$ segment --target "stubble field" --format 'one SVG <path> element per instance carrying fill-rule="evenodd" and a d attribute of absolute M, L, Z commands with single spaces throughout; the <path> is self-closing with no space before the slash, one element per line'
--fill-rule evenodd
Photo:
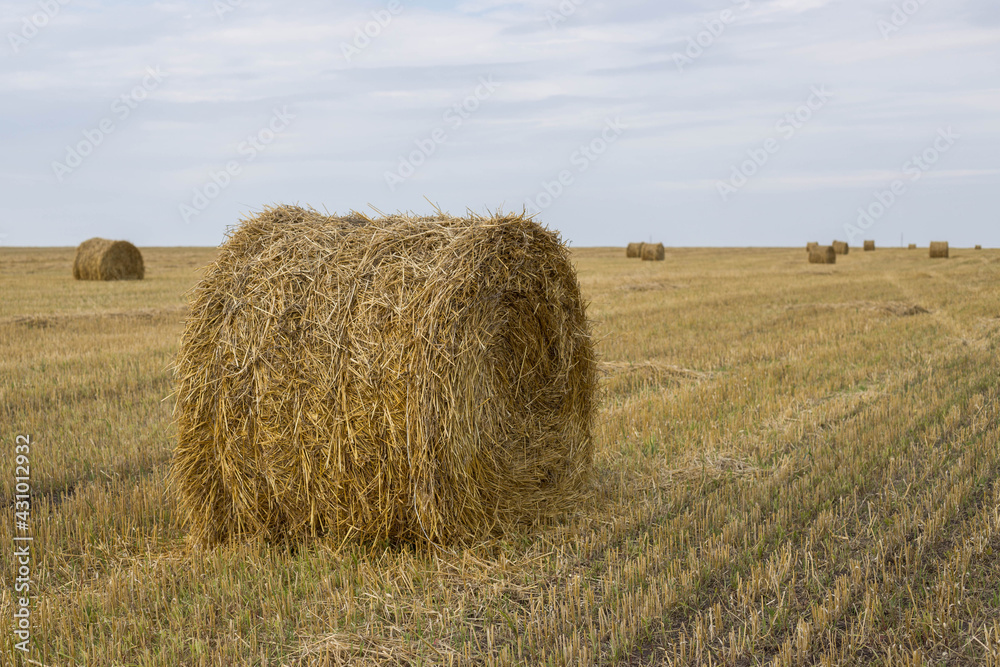
<path fill-rule="evenodd" d="M 164 482 L 174 444 L 171 367 L 185 314 L 185 297 L 215 249 L 145 249 L 146 281 L 103 284 L 71 280 L 72 249 L 1 248 L 0 253 L 0 407 L 2 411 L 0 664 L 69 665 L 603 664 L 830 665 L 1000 665 L 1000 288 L 1000 251 L 953 249 L 951 260 L 929 260 L 926 249 L 855 252 L 832 265 L 808 265 L 804 249 L 668 249 L 666 262 L 626 260 L 621 249 L 582 249 L 574 252 L 601 359 L 602 390 L 591 495 L 572 517 L 502 541 L 449 550 L 386 543 L 358 544 L 323 538 L 297 547 L 252 543 L 199 552 L 188 547 Z M 31 653 L 22 654 L 10 629 L 15 606 L 15 441 L 31 434 Z"/>

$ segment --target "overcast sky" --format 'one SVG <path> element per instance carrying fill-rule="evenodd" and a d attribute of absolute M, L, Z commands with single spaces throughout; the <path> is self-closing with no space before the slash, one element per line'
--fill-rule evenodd
<path fill-rule="evenodd" d="M 577 246 L 620 245 L 633 240 L 661 240 L 668 245 L 799 245 L 809 241 L 874 239 L 884 245 L 935 240 L 1000 246 L 1000 4 L 993 0 L 544 0 L 202 1 L 22 0 L 1 3 L 3 42 L 0 46 L 0 178 L 3 200 L 0 240 L 4 245 L 74 245 L 91 236 L 129 239 L 138 245 L 217 245 L 242 215 L 271 203 L 296 203 L 334 212 L 365 210 L 431 212 L 428 200 L 451 212 L 527 208 Z"/>

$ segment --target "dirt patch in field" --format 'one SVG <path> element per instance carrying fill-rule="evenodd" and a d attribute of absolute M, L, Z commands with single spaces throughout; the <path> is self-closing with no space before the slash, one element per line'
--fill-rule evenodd
<path fill-rule="evenodd" d="M 600 362 L 597 367 L 602 375 L 628 374 L 646 376 L 657 376 L 680 377 L 698 380 L 709 379 L 715 375 L 711 372 L 696 370 L 649 360 L 640 362 Z"/>
<path fill-rule="evenodd" d="M 710 380 L 717 375 L 713 372 L 697 370 L 655 361 L 642 362 L 602 362 L 598 364 L 600 379 L 600 390 L 606 400 L 602 402 L 602 411 L 612 412 L 627 408 L 638 402 L 647 400 L 652 396 L 681 387 Z"/>
<path fill-rule="evenodd" d="M 845 310 L 868 311 L 902 317 L 906 317 L 930 313 L 931 311 L 917 304 L 893 301 L 878 302 L 868 301 L 853 301 L 851 302 L 818 304 L 800 304 L 788 306 L 788 310 L 810 309 L 815 310 Z"/>
<path fill-rule="evenodd" d="M 110 312 L 78 313 L 71 313 L 40 315 L 22 315 L 0 318 L 0 325 L 17 325 L 29 328 L 46 328 L 83 321 L 104 319 L 113 320 L 126 320 L 149 321 L 187 313 L 187 306 L 175 306 L 165 308 Z"/>
<path fill-rule="evenodd" d="M 628 282 L 623 284 L 618 287 L 618 291 L 629 292 L 639 292 L 662 291 L 682 289 L 687 286 L 680 284 L 669 283 L 665 281 L 637 281 L 635 282 Z"/>

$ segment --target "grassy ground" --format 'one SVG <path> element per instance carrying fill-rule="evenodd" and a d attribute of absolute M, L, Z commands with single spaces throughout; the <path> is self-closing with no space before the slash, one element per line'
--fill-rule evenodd
<path fill-rule="evenodd" d="M 170 370 L 184 314 L 184 296 L 215 251 L 196 249 L 146 249 L 147 281 L 115 284 L 74 282 L 70 277 L 72 250 L 0 248 L 0 422 L 3 454 L 0 595 L 0 665 L 24 660 L 8 628 L 16 599 L 13 520 L 15 437 L 31 434 L 32 531 L 32 664 L 49 666 L 431 664 L 1000 665 L 1000 375 L 1000 251 L 954 250 L 952 260 L 929 260 L 926 251 L 882 250 L 842 257 L 836 266 L 808 265 L 805 250 L 672 250 L 662 264 L 625 260 L 623 250 L 582 249 L 577 254 L 580 277 L 598 336 L 604 377 L 592 496 L 574 516 L 515 539 L 450 552 L 320 540 L 300 549 L 249 543 L 202 553 L 188 549 L 163 483 L 173 444 Z"/>

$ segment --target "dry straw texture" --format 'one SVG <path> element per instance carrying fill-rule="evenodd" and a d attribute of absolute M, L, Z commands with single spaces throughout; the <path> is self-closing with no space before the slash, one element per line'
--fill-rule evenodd
<path fill-rule="evenodd" d="M 325 533 L 349 538 L 447 542 L 479 538 L 570 510 L 580 501 L 592 461 L 591 429 L 595 405 L 596 361 L 574 267 L 558 235 L 522 216 L 470 217 L 331 217 L 296 207 L 278 207 L 246 220 L 231 234 L 195 291 L 178 361 L 177 413 L 179 436 L 170 477 L 193 538 L 205 544 L 235 536 L 270 538 Z"/>
<path fill-rule="evenodd" d="M 913 250 L 913 249 L 917 249 L 917 244 L 911 244 L 913 243 L 909 244 L 908 249 Z"/>
<path fill-rule="evenodd" d="M 837 255 L 845 255 L 849 254 L 849 244 L 846 242 L 834 241 L 832 245 Z"/>
<path fill-rule="evenodd" d="M 643 243 L 641 251 L 641 257 L 643 261 L 663 261 L 665 258 L 665 249 L 662 243 L 655 244 L 647 243 Z"/>
<path fill-rule="evenodd" d="M 863 250 L 866 252 L 875 251 L 875 244 L 874 240 L 865 240 L 864 243 Z"/>
<path fill-rule="evenodd" d="M 626 258 L 640 258 L 642 251 L 642 246 L 645 244 L 639 243 L 629 243 L 626 250 Z"/>
<path fill-rule="evenodd" d="M 144 263 L 140 251 L 132 244 L 126 241 L 114 241 L 101 238 L 92 238 L 80 244 L 76 252 L 73 269 L 74 278 L 80 280 L 136 280 L 144 278 Z"/>
<path fill-rule="evenodd" d="M 932 242 L 930 245 L 930 258 L 948 258 L 950 253 L 949 250 L 949 246 L 948 242 Z"/>
<path fill-rule="evenodd" d="M 807 251 L 811 253 L 814 250 L 819 248 L 820 247 L 818 242 L 809 242 L 806 247 Z"/>
<path fill-rule="evenodd" d="M 809 254 L 809 262 L 813 264 L 836 264 L 836 252 L 832 246 L 823 246 L 812 249 Z"/>

